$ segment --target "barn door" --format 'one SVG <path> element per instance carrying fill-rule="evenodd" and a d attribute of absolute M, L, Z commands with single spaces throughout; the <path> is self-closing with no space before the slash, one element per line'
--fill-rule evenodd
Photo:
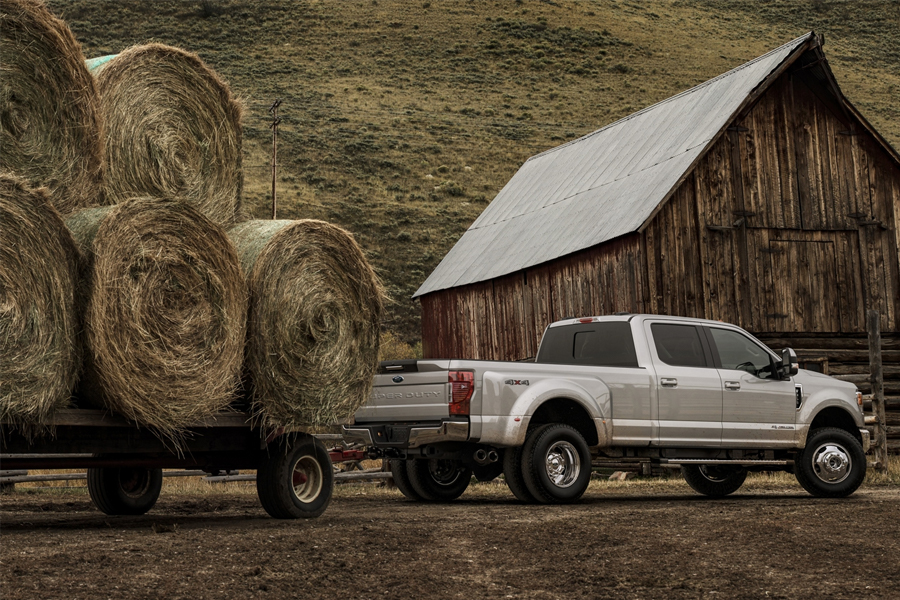
<path fill-rule="evenodd" d="M 768 247 L 762 249 L 760 260 L 766 264 L 770 278 L 765 295 L 766 310 L 761 316 L 764 320 L 764 331 L 773 332 L 797 331 L 802 332 L 841 332 L 841 311 L 840 300 L 836 292 L 838 288 L 834 244 L 830 241 L 770 240 Z"/>

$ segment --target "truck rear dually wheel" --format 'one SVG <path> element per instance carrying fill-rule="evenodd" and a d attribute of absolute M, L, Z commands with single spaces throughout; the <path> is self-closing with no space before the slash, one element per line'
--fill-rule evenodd
<path fill-rule="evenodd" d="M 589 447 L 581 434 L 571 426 L 558 423 L 544 425 L 529 433 L 522 451 L 521 465 L 524 482 L 528 490 L 538 502 L 547 504 L 574 502 L 581 497 L 589 484 L 591 472 L 591 457 Z"/>
<path fill-rule="evenodd" d="M 743 484 L 747 476 L 746 469 L 735 467 L 708 465 L 682 465 L 681 469 L 684 479 L 692 489 L 701 494 L 712 497 L 724 497 L 738 490 Z"/>
<path fill-rule="evenodd" d="M 442 502 L 454 500 L 460 496 L 467 488 L 470 482 L 472 474 L 471 469 L 463 465 L 461 461 L 444 459 L 416 459 L 408 461 L 408 472 L 411 489 L 424 500 Z"/>
<path fill-rule="evenodd" d="M 394 484 L 403 495 L 407 498 L 414 501 L 419 501 L 423 500 L 422 496 L 417 493 L 412 486 L 408 471 L 408 464 L 410 461 L 402 459 L 390 459 L 390 469 Z"/>
<path fill-rule="evenodd" d="M 864 481 L 866 470 L 866 459 L 860 443 L 853 435 L 844 430 L 836 428 L 820 428 L 810 432 L 805 448 L 799 453 L 795 466 L 795 476 L 803 488 L 812 495 L 822 497 L 844 497 L 853 493 Z"/>
<path fill-rule="evenodd" d="M 524 481 L 522 467 L 522 446 L 505 448 L 503 462 L 503 472 L 504 478 L 510 490 L 518 500 L 527 503 L 532 503 L 537 502 L 535 498 L 527 488 Z"/>

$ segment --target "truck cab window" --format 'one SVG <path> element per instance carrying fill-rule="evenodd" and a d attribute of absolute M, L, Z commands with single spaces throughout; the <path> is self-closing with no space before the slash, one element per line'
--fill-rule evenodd
<path fill-rule="evenodd" d="M 735 331 L 716 328 L 709 328 L 715 346 L 714 351 L 718 354 L 722 369 L 743 370 L 762 378 L 770 378 L 772 374 L 770 354 L 760 346 L 745 336 Z"/>
<path fill-rule="evenodd" d="M 698 329 L 692 325 L 685 325 L 658 323 L 653 323 L 651 329 L 658 356 L 665 363 L 673 366 L 696 367 L 708 367 L 704 353 Z"/>

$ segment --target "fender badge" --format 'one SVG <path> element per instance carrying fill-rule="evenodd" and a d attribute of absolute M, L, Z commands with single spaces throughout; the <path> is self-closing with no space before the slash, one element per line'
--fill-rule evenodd
<path fill-rule="evenodd" d="M 402 376 L 398 375 L 392 378 L 392 381 L 395 383 L 400 383 L 404 381 L 404 379 Z"/>
<path fill-rule="evenodd" d="M 509 379 L 504 382 L 506 386 L 507 385 L 513 386 L 516 385 L 521 385 L 528 386 L 529 384 L 529 380 L 517 380 Z"/>

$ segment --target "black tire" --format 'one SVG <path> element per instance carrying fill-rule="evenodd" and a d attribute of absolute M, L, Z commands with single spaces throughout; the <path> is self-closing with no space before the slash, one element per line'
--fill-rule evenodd
<path fill-rule="evenodd" d="M 812 495 L 820 497 L 846 497 L 853 493 L 862 483 L 865 477 L 867 465 L 865 455 L 859 441 L 849 432 L 836 428 L 820 428 L 810 432 L 805 448 L 800 452 L 795 463 L 795 476 L 803 488 Z"/>
<path fill-rule="evenodd" d="M 507 485 L 516 498 L 522 502 L 527 503 L 535 503 L 536 499 L 527 488 L 524 481 L 521 463 L 523 447 L 519 446 L 504 449 L 503 474 Z"/>
<path fill-rule="evenodd" d="M 746 479 L 747 475 L 746 469 L 734 467 L 709 465 L 682 465 L 681 469 L 684 479 L 692 489 L 701 494 L 711 497 L 723 497 L 733 493 L 741 487 Z"/>
<path fill-rule="evenodd" d="M 407 461 L 407 471 L 412 489 L 417 494 L 424 500 L 429 501 L 444 502 L 454 500 L 460 496 L 467 488 L 471 480 L 472 470 L 457 460 L 435 459 L 415 459 Z"/>
<path fill-rule="evenodd" d="M 389 463 L 394 483 L 400 492 L 407 498 L 414 501 L 420 501 L 424 499 L 413 489 L 410 481 L 407 464 L 409 461 L 401 459 L 391 459 Z"/>
<path fill-rule="evenodd" d="M 330 502 L 333 490 L 334 476 L 330 455 L 321 442 L 308 435 L 293 436 L 283 436 L 273 444 L 269 444 L 268 455 L 264 456 L 257 469 L 257 491 L 260 502 L 268 514 L 274 518 L 281 519 L 311 518 L 321 516 Z"/>
<path fill-rule="evenodd" d="M 142 515 L 149 511 L 157 502 L 162 486 L 162 469 L 132 468 L 128 467 L 114 468 L 88 468 L 87 473 L 87 485 L 90 497 L 99 510 L 108 515 Z"/>
<path fill-rule="evenodd" d="M 539 503 L 551 504 L 575 502 L 582 496 L 589 484 L 592 469 L 590 450 L 582 435 L 571 426 L 558 423 L 542 425 L 528 434 L 522 451 L 521 466 L 526 487 Z"/>

